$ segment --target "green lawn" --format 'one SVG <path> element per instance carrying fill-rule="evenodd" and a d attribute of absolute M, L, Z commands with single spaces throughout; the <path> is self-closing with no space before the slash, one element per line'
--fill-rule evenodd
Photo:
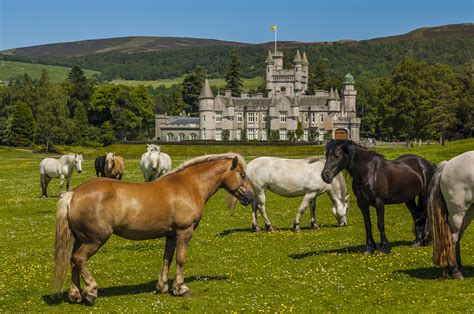
<path fill-rule="evenodd" d="M 64 81 L 71 69 L 70 67 L 55 66 L 47 65 L 24 63 L 20 62 L 6 61 L 0 61 L 0 80 L 7 80 L 13 77 L 17 77 L 22 75 L 26 73 L 35 79 L 39 79 L 43 68 L 48 70 L 49 77 L 51 81 L 57 82 Z M 100 72 L 89 70 L 84 70 L 86 76 L 91 77 L 95 74 L 100 74 Z"/>
<path fill-rule="evenodd" d="M 92 309 L 48 298 L 57 198 L 41 199 L 38 171 L 39 161 L 47 155 L 34 153 L 28 150 L 0 147 L 0 227 L 0 312 L 41 311 L 176 312 L 186 310 L 196 312 L 250 311 L 279 312 L 285 311 L 304 312 L 376 312 L 446 312 L 450 311 L 473 312 L 474 256 L 474 232 L 469 227 L 462 243 L 463 261 L 468 275 L 463 282 L 441 279 L 442 271 L 431 264 L 431 247 L 413 248 L 408 246 L 413 239 L 411 215 L 403 205 L 391 205 L 386 208 L 386 232 L 393 246 L 391 255 L 374 254 L 366 257 L 360 253 L 365 240 L 362 218 L 352 195 L 347 227 L 337 227 L 326 195 L 318 199 L 317 221 L 322 227 L 318 230 L 303 229 L 299 234 L 289 230 L 301 198 L 287 199 L 268 193 L 267 212 L 278 232 L 249 233 L 251 221 L 250 207 L 238 206 L 233 213 L 225 208 L 226 193 L 219 191 L 206 205 L 203 218 L 192 239 L 185 269 L 186 282 L 194 295 L 184 298 L 154 294 L 154 286 L 161 268 L 164 239 L 136 242 L 113 236 L 89 262 L 89 266 L 99 285 L 99 298 Z M 215 153 L 230 150 L 242 152 L 250 159 L 260 155 L 273 155 L 295 157 L 324 153 L 323 147 L 312 146 L 284 147 L 247 147 L 162 145 L 162 150 L 171 154 L 175 166 L 190 157 L 206 153 Z M 127 158 L 125 180 L 142 181 L 138 160 L 146 145 L 115 145 L 110 147 L 98 149 L 75 147 L 74 152 L 82 151 L 86 156 L 81 174 L 74 173 L 71 183 L 73 187 L 94 176 L 93 157 L 97 154 L 113 150 Z M 416 153 L 438 162 L 474 148 L 474 139 L 421 148 L 385 148 L 380 151 L 392 158 L 404 153 Z M 53 180 L 49 189 L 50 195 L 58 195 L 58 180 Z M 309 213 L 302 218 L 302 227 L 309 226 Z M 378 238 L 373 210 L 374 235 Z M 174 278 L 174 264 L 169 278 Z"/>
<path fill-rule="evenodd" d="M 115 84 L 121 84 L 131 86 L 142 85 L 156 87 L 162 85 L 169 87 L 172 85 L 182 83 L 184 77 L 178 77 L 180 78 L 157 80 L 148 81 L 130 80 L 113 80 L 112 83 Z M 250 88 L 255 90 L 261 85 L 263 81 L 263 77 L 254 77 L 256 78 L 243 79 L 243 90 L 247 92 Z M 224 88 L 226 83 L 224 79 L 209 79 L 210 86 L 214 86 L 220 89 Z"/>

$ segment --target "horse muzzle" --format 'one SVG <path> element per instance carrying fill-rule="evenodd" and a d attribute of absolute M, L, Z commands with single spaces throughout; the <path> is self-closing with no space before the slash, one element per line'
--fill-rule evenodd
<path fill-rule="evenodd" d="M 331 175 L 328 171 L 324 171 L 321 173 L 321 177 L 324 182 L 330 184 L 332 181 L 333 177 L 332 173 Z"/>
<path fill-rule="evenodd" d="M 157 171 L 157 167 L 152 167 L 152 171 Z"/>
<path fill-rule="evenodd" d="M 240 193 L 238 193 L 239 197 L 238 196 L 240 203 L 244 206 L 246 206 L 253 202 L 254 196 L 254 195 L 252 191 L 247 190 L 247 191 Z"/>
<path fill-rule="evenodd" d="M 78 170 L 79 175 L 81 172 L 82 174 L 82 170 Z"/>

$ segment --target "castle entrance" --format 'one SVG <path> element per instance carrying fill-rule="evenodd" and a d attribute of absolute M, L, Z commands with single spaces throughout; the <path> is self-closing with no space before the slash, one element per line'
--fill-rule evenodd
<path fill-rule="evenodd" d="M 344 129 L 336 129 L 335 134 L 335 139 L 338 140 L 347 140 L 348 138 L 348 131 Z"/>

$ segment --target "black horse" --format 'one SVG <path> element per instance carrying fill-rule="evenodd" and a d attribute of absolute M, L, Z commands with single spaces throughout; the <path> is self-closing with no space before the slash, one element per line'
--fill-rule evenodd
<path fill-rule="evenodd" d="M 95 159 L 95 166 L 96 176 L 99 177 L 106 177 L 105 172 L 105 161 L 106 159 L 105 154 L 104 156 L 100 156 Z"/>
<path fill-rule="evenodd" d="M 347 169 L 353 180 L 352 185 L 353 191 L 357 199 L 357 203 L 363 214 L 366 233 L 366 244 L 363 255 L 373 253 L 375 249 L 375 244 L 372 234 L 369 206 L 375 207 L 378 221 L 377 225 L 380 233 L 381 240 L 380 251 L 389 254 L 391 248 L 384 231 L 384 204 L 394 204 L 405 203 L 411 213 L 415 226 L 415 237 L 414 246 L 425 245 L 429 242 L 429 234 L 426 226 L 426 208 L 429 191 L 429 185 L 435 171 L 435 166 L 430 162 L 416 155 L 403 155 L 393 161 L 387 160 L 381 155 L 373 151 L 368 150 L 348 140 L 333 140 L 326 144 L 326 163 L 321 174 L 323 180 L 328 184 L 342 169 Z M 418 204 L 414 201 L 418 195 Z"/>

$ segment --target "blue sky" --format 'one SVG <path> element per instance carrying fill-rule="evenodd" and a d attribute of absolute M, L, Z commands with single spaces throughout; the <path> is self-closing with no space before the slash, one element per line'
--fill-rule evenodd
<path fill-rule="evenodd" d="M 138 35 L 212 38 L 226 40 L 256 43 L 272 41 L 274 36 L 268 28 L 273 24 L 278 24 L 278 37 L 282 40 L 313 41 L 331 41 L 345 39 L 364 39 L 401 34 L 421 27 L 460 23 L 472 23 L 474 19 L 473 6 L 474 0 L 289 0 L 194 0 L 168 0 L 164 1 L 154 0 L 0 0 L 0 50 L 33 45 L 89 39 Z"/>

